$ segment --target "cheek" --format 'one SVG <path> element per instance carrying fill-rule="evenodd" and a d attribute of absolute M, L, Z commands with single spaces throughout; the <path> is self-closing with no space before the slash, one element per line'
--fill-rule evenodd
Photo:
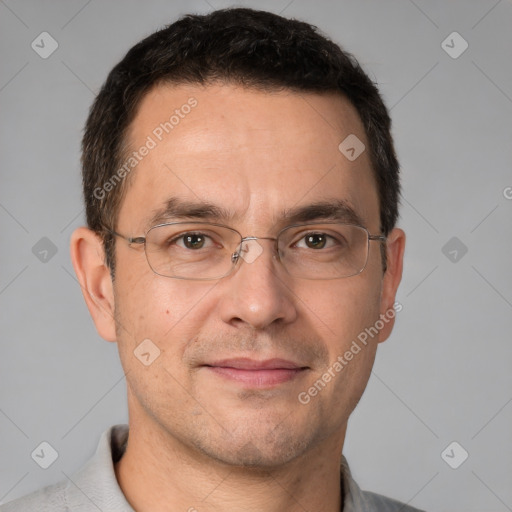
<path fill-rule="evenodd" d="M 159 404 L 156 397 L 167 394 L 170 389 L 176 403 L 186 400 L 188 395 L 182 395 L 175 379 L 186 386 L 188 381 L 187 369 L 183 363 L 183 354 L 190 341 L 197 333 L 194 329 L 202 323 L 198 319 L 205 304 L 201 299 L 206 292 L 185 282 L 163 278 L 153 274 L 137 280 L 127 279 L 123 282 L 120 277 L 116 290 L 116 319 L 118 346 L 120 357 L 132 391 L 138 398 L 139 402 L 155 408 Z M 145 360 L 143 354 L 149 353 L 149 357 Z"/>
<path fill-rule="evenodd" d="M 143 340 L 149 338 L 162 350 L 174 353 L 181 352 L 188 341 L 197 333 L 193 331 L 193 326 L 197 329 L 207 315 L 208 302 L 207 297 L 213 284 L 172 279 L 156 275 L 150 270 L 127 272 L 120 271 L 116 277 L 115 292 L 116 317 L 118 325 L 118 339 L 128 348 L 132 349 Z"/>
<path fill-rule="evenodd" d="M 367 327 L 375 322 L 379 317 L 379 306 L 380 288 L 367 276 L 361 275 L 333 281 L 315 282 L 315 286 L 297 293 L 304 305 L 304 313 L 314 325 L 318 327 L 328 341 L 330 355 L 341 352 Z"/>

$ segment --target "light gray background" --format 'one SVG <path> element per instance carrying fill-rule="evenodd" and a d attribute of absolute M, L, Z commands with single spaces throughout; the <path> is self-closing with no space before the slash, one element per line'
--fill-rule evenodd
<path fill-rule="evenodd" d="M 278 0 L 239 3 L 310 21 L 358 57 L 363 66 L 378 83 L 394 119 L 394 134 L 401 164 L 404 194 L 400 225 L 408 235 L 404 275 L 397 299 L 404 305 L 391 339 L 381 345 L 369 387 L 350 422 L 345 451 L 359 485 L 432 511 L 512 511 L 512 318 L 512 199 L 512 126 L 512 4 L 509 0 L 463 1 L 332 1 Z M 228 1 L 16 1 L 0 0 L 0 164 L 1 174 L 0 207 L 1 236 L 0 295 L 1 327 L 0 389 L 0 504 L 66 477 L 92 455 L 100 435 L 109 425 L 127 421 L 125 383 L 115 344 L 100 339 L 89 316 L 70 263 L 68 244 L 72 230 L 83 223 L 79 169 L 79 143 L 88 108 L 110 69 L 136 41 L 187 12 L 203 12 L 235 4 Z M 47 441 L 60 453 L 56 463 L 44 471 L 29 456 L 41 441 Z M 60 46 L 46 61 L 31 49 L 31 42 L 43 31 L 48 31 Z M 458 469 L 450 469 L 440 454 L 455 439 L 470 455 Z M 470 44 L 461 56 L 453 60 L 440 45 L 455 30 Z M 58 252 L 43 263 L 31 251 L 42 237 L 50 238 Z M 453 263 L 441 249 L 456 236 L 469 251 Z"/>

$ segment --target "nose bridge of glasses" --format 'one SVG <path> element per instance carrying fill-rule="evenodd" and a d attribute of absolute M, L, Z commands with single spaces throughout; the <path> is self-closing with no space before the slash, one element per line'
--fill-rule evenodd
<path fill-rule="evenodd" d="M 263 247 L 258 242 L 258 240 L 268 240 L 274 242 L 274 247 L 277 248 L 277 238 L 273 237 L 264 237 L 248 236 L 241 239 L 240 245 L 242 252 L 247 251 L 252 246 L 258 248 L 260 248 L 259 252 L 261 253 L 263 251 Z"/>
<path fill-rule="evenodd" d="M 249 236 L 247 237 L 242 237 L 241 242 L 242 244 L 244 241 L 253 240 L 271 240 L 275 241 L 278 239 L 274 237 L 263 237 Z"/>
<path fill-rule="evenodd" d="M 258 243 L 258 240 L 266 240 L 273 241 L 275 250 L 277 250 L 277 238 L 273 237 L 264 237 L 249 236 L 241 238 L 238 250 L 231 254 L 231 259 L 234 264 L 241 258 L 248 263 L 252 263 L 255 259 L 259 257 L 263 251 L 262 245 Z"/>

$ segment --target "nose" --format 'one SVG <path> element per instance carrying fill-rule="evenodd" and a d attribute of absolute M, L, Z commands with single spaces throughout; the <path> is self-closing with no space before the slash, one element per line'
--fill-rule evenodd
<path fill-rule="evenodd" d="M 255 329 L 264 329 L 273 324 L 284 324 L 293 322 L 297 316 L 297 310 L 293 292 L 290 288 L 289 277 L 279 268 L 280 264 L 277 260 L 272 239 L 247 239 L 243 244 L 239 262 L 234 272 L 223 280 L 223 296 L 220 306 L 220 313 L 223 321 L 234 326 L 247 325 Z"/>

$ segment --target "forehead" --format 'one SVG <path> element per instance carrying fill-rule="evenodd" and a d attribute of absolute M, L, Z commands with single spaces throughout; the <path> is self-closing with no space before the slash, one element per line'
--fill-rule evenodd
<path fill-rule="evenodd" d="M 266 92 L 224 84 L 204 86 L 159 86 L 150 91 L 142 100 L 128 134 L 129 154 L 135 153 L 136 164 L 119 215 L 119 224 L 137 230 L 145 229 L 170 199 L 177 198 L 189 202 L 219 205 L 234 223 L 257 226 L 279 223 L 286 212 L 298 206 L 333 201 L 342 201 L 353 208 L 368 227 L 378 227 L 378 196 L 368 153 L 365 149 L 355 160 L 349 158 L 338 146 L 347 139 L 368 147 L 362 123 L 354 107 L 340 95 L 281 91 Z"/>

